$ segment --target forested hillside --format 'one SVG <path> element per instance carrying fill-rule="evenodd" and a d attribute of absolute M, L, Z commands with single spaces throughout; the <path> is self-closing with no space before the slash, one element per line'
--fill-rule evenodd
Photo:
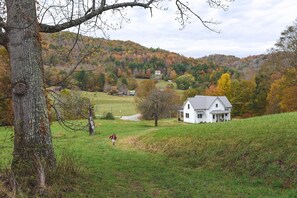
<path fill-rule="evenodd" d="M 143 78 L 150 79 L 154 78 L 155 71 L 160 69 L 163 80 L 175 80 L 186 73 L 195 77 L 195 82 L 192 86 L 203 90 L 213 84 L 215 84 L 222 74 L 227 72 L 231 74 L 233 79 L 252 79 L 258 70 L 261 63 L 267 59 L 267 55 L 262 55 L 250 57 L 242 59 L 232 56 L 220 55 L 214 55 L 196 59 L 183 56 L 173 52 L 166 51 L 161 49 L 147 48 L 130 41 L 124 41 L 110 40 L 80 36 L 69 32 L 56 33 L 58 34 L 43 35 L 44 61 L 46 68 L 46 83 L 49 85 L 57 84 L 70 71 L 77 66 L 73 76 L 74 80 L 69 79 L 71 85 L 78 84 L 80 89 L 92 91 L 104 91 L 104 85 L 115 86 L 127 81 L 130 89 L 135 87 L 132 82 L 134 78 Z M 190 86 L 180 86 L 181 89 L 186 89 Z M 74 82 L 79 80 L 79 84 Z M 61 86 L 66 86 L 66 82 Z M 101 82 L 96 84 L 99 80 Z"/>

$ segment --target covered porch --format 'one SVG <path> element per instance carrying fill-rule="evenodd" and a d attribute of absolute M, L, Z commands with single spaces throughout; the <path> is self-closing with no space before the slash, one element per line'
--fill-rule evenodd
<path fill-rule="evenodd" d="M 213 121 L 216 122 L 222 122 L 229 121 L 230 119 L 229 111 L 218 110 L 215 110 L 210 112 L 213 116 Z"/>

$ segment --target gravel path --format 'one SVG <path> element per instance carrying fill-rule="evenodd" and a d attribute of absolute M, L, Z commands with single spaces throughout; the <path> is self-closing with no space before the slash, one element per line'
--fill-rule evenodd
<path fill-rule="evenodd" d="M 136 121 L 140 121 L 140 119 L 139 119 L 141 116 L 141 114 L 134 114 L 136 115 L 126 116 L 122 116 L 121 119 L 123 120 Z"/>

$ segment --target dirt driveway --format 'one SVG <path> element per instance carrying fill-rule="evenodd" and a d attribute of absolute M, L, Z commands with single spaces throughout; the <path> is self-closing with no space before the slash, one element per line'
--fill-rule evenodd
<path fill-rule="evenodd" d="M 140 119 L 139 119 L 141 116 L 141 114 L 134 114 L 136 115 L 126 116 L 122 116 L 121 119 L 123 120 L 136 121 L 140 121 Z"/>

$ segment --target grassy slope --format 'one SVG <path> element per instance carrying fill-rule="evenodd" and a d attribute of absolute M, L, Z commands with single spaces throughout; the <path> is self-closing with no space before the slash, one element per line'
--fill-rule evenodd
<path fill-rule="evenodd" d="M 226 123 L 181 126 L 172 128 L 168 127 L 161 130 L 156 133 L 152 133 L 138 138 L 135 144 L 142 149 L 165 154 L 176 159 L 183 160 L 187 166 L 194 168 L 204 168 L 231 172 L 237 175 L 247 175 L 252 177 L 265 179 L 266 182 L 277 187 L 289 188 L 297 185 L 297 148 L 296 144 L 297 132 L 297 113 L 288 113 L 286 114 L 272 115 L 243 120 L 239 120 Z"/>
<path fill-rule="evenodd" d="M 252 177 L 245 174 L 232 173 L 227 167 L 235 163 L 234 168 L 242 166 L 242 171 L 249 168 L 242 163 L 241 151 L 249 151 L 248 159 L 253 159 L 257 166 L 265 167 L 265 159 L 278 158 L 284 152 L 293 165 L 296 161 L 294 157 L 297 145 L 292 144 L 296 138 L 296 113 L 286 114 L 225 123 L 197 125 L 180 124 L 172 120 L 164 120 L 160 122 L 160 127 L 154 128 L 152 122 L 132 122 L 116 120 L 110 121 L 96 120 L 97 132 L 95 136 L 89 137 L 87 133 L 81 132 L 67 132 L 56 124 L 52 124 L 54 146 L 58 157 L 71 156 L 84 172 L 84 178 L 80 178 L 70 190 L 61 191 L 65 197 L 193 197 L 292 197 L 297 195 L 293 188 L 289 189 L 283 189 L 264 181 L 263 177 L 256 174 Z M 1 145 L 6 145 L 6 149 L 1 149 L 1 162 L 8 161 L 12 148 L 12 143 L 9 139 L 11 132 L 0 128 L 0 139 Z M 119 138 L 117 145 L 113 147 L 107 136 L 116 131 Z M 156 153 L 146 152 L 131 146 L 133 142 L 140 148 L 156 151 Z M 198 163 L 203 159 L 204 163 Z"/>

